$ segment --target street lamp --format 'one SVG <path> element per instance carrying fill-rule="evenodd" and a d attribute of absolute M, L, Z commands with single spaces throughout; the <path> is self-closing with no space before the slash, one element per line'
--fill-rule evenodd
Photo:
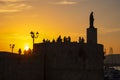
<path fill-rule="evenodd" d="M 9 45 L 12 51 L 13 54 L 13 50 L 15 46 L 15 44 L 11 44 Z"/>
<path fill-rule="evenodd" d="M 35 35 L 35 33 L 31 31 L 30 33 L 32 38 L 33 38 L 33 53 L 34 51 L 34 42 L 35 38 L 38 38 L 39 34 L 37 31 Z"/>

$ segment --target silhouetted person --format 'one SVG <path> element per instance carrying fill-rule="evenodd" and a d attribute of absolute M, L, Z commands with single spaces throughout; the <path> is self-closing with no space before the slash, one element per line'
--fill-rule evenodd
<path fill-rule="evenodd" d="M 84 43 L 84 41 L 85 41 L 83 37 L 82 36 L 81 42 Z"/>
<path fill-rule="evenodd" d="M 29 48 L 28 50 L 24 50 L 24 55 L 28 55 L 32 54 L 32 50 Z"/>
<path fill-rule="evenodd" d="M 32 50 L 29 48 L 27 52 L 28 52 L 29 55 L 32 54 Z"/>
<path fill-rule="evenodd" d="M 64 36 L 63 41 L 65 44 L 67 41 L 67 40 L 66 36 Z"/>
<path fill-rule="evenodd" d="M 60 43 L 62 42 L 61 36 L 60 35 L 57 39 L 57 42 Z"/>
<path fill-rule="evenodd" d="M 43 39 L 43 43 L 45 43 L 45 39 Z"/>
<path fill-rule="evenodd" d="M 52 43 L 55 43 L 55 39 L 54 40 L 53 38 Z"/>
<path fill-rule="evenodd" d="M 24 51 L 24 55 L 27 55 L 27 51 L 25 49 Z"/>
<path fill-rule="evenodd" d="M 94 19 L 93 12 L 91 12 L 90 17 L 90 28 L 93 28 L 94 26 Z"/>
<path fill-rule="evenodd" d="M 21 55 L 22 51 L 20 47 L 18 51 L 19 55 Z"/>
<path fill-rule="evenodd" d="M 82 41 L 81 37 L 79 37 L 79 43 L 83 42 Z"/>
<path fill-rule="evenodd" d="M 68 42 L 71 42 L 71 38 L 72 37 L 68 36 Z"/>

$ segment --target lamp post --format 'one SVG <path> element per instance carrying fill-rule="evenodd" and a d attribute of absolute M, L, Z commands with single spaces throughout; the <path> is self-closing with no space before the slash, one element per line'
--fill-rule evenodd
<path fill-rule="evenodd" d="M 13 54 L 13 50 L 15 46 L 15 44 L 11 44 L 9 45 L 12 51 Z"/>
<path fill-rule="evenodd" d="M 35 38 L 38 38 L 39 34 L 37 31 L 35 35 L 35 33 L 31 31 L 30 33 L 33 40 L 33 53 L 34 51 L 34 42 Z"/>

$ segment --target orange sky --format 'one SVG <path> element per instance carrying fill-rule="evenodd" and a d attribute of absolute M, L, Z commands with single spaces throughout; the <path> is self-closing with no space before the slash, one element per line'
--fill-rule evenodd
<path fill-rule="evenodd" d="M 9 44 L 15 44 L 14 52 L 17 52 L 19 48 L 22 48 L 22 51 L 26 45 L 30 46 L 31 49 L 32 47 L 32 39 L 30 35 L 30 31 L 38 32 L 40 33 L 39 38 L 34 41 L 37 43 L 42 42 L 42 38 L 53 40 L 51 39 L 56 38 L 60 35 L 65 36 L 71 36 L 71 37 L 73 41 L 77 41 L 79 36 L 82 36 L 86 38 L 86 28 L 89 27 L 89 15 L 91 11 L 94 11 L 95 25 L 98 29 L 98 43 L 104 44 L 104 45 L 107 50 L 108 53 L 109 51 L 109 47 L 113 47 L 114 53 L 120 53 L 120 48 L 119 50 L 120 44 L 120 40 L 119 36 L 120 32 L 120 23 L 119 25 L 120 17 L 120 8 L 119 10 L 120 5 L 120 1 L 118 0 L 0 0 L 0 45 L 0 51 L 11 51 Z"/>

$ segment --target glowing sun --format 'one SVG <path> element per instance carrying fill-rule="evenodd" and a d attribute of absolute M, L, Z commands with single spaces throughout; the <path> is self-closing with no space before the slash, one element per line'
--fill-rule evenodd
<path fill-rule="evenodd" d="M 25 48 L 26 52 L 29 48 L 29 46 L 26 45 Z"/>

